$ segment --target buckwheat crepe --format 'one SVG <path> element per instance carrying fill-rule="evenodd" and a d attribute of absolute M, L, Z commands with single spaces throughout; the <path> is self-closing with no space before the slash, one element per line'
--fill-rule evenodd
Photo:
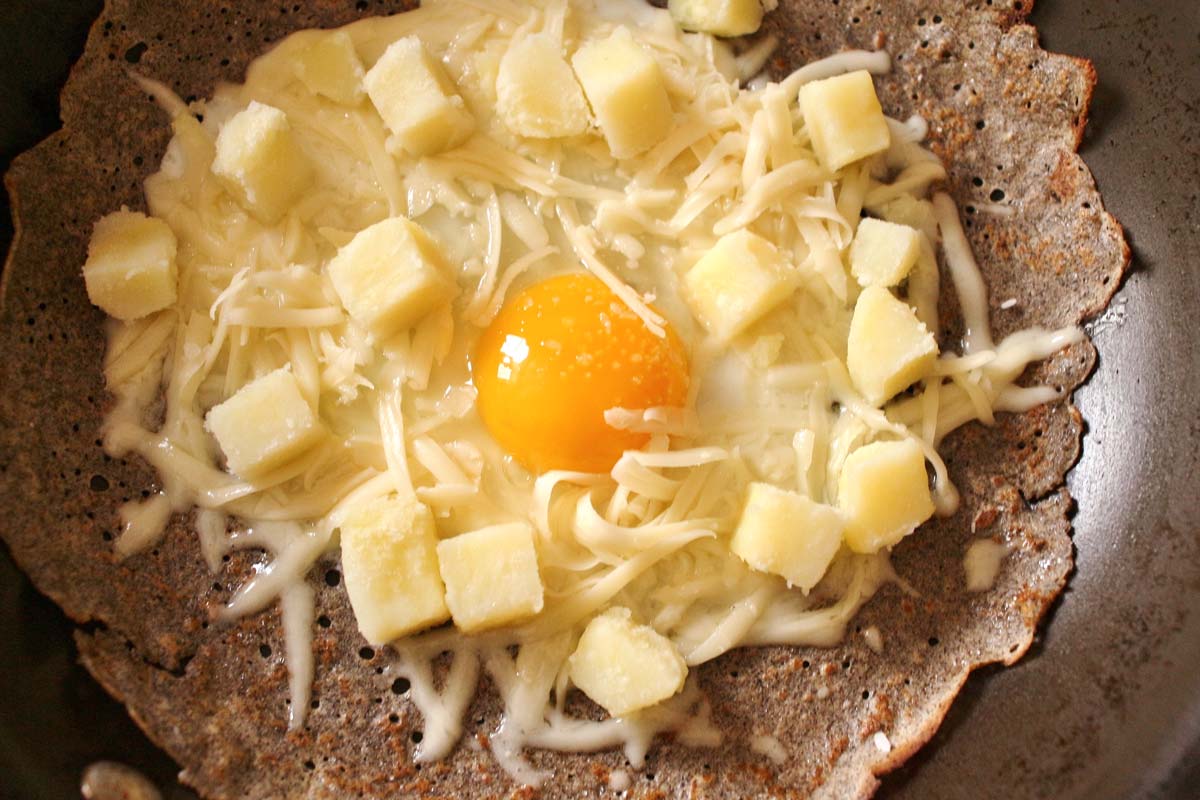
<path fill-rule="evenodd" d="M 182 780 L 211 798 L 446 796 L 524 796 L 480 746 L 500 716 L 494 695 L 485 685 L 468 713 L 465 739 L 448 760 L 427 766 L 412 763 L 412 737 L 422 722 L 393 671 L 390 650 L 364 648 L 333 561 L 312 572 L 318 607 L 314 703 L 303 729 L 288 732 L 283 638 L 277 610 L 221 625 L 212 616 L 258 561 L 256 553 L 236 552 L 216 579 L 206 568 L 188 520 L 178 521 L 154 552 L 121 563 L 111 554 L 119 504 L 151 487 L 156 477 L 144 463 L 109 460 L 100 448 L 98 428 L 109 402 L 104 390 L 102 313 L 89 304 L 79 275 L 92 222 L 123 204 L 142 208 L 141 179 L 157 168 L 170 131 L 164 115 L 127 75 L 130 68 L 168 84 L 185 98 L 207 96 L 218 81 L 238 81 L 246 64 L 293 29 L 342 25 L 361 15 L 397 12 L 404 4 L 311 2 L 301 6 L 240 2 L 179 6 L 154 0 L 111 0 L 97 21 L 62 96 L 63 130 L 17 160 L 7 178 L 19 230 L 2 282 L 0 397 L 0 534 L 35 584 L 82 626 L 75 635 L 85 665 L 182 768 Z M 652 749 L 645 770 L 632 773 L 631 797 L 870 796 L 881 774 L 899 765 L 931 737 L 972 668 L 1020 659 L 1073 567 L 1065 474 L 1078 458 L 1083 421 L 1075 408 L 1064 402 L 957 431 L 942 447 L 963 503 L 953 518 L 933 521 L 896 547 L 892 563 L 914 592 L 889 584 L 864 608 L 839 647 L 740 649 L 698 670 L 726 742 L 717 749 L 692 749 L 664 739 Z M 770 66 L 777 74 L 846 48 L 887 48 L 895 71 L 877 82 L 886 113 L 897 118 L 919 113 L 930 122 L 933 147 L 951 172 L 948 188 L 964 211 L 968 234 L 989 285 L 996 337 L 1024 327 L 1073 325 L 1105 307 L 1129 261 L 1120 225 L 1105 212 L 1091 175 L 1077 154 L 1095 78 L 1089 63 L 1040 50 L 1026 0 L 982 4 L 784 0 L 765 24 L 782 42 Z M 539 796 L 569 798 L 607 787 L 610 771 L 626 766 L 620 752 L 585 755 L 532 752 L 532 763 L 556 773 Z M 1011 548 L 998 582 L 986 593 L 967 593 L 961 565 L 967 545 L 981 535 L 995 535 Z M 1096 361 L 1093 346 L 1083 341 L 1032 369 L 1026 380 L 1071 389 L 1086 378 Z M 953 298 L 942 298 L 943 342 L 956 342 L 963 330 Z M 787 755 L 778 764 L 751 750 L 752 736 L 774 735 Z M 859 632 L 876 626 L 884 645 L 878 653 Z"/>

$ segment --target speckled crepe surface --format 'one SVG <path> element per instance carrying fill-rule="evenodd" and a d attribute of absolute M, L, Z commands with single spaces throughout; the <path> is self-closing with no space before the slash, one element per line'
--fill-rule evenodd
<path fill-rule="evenodd" d="M 314 701 L 303 730 L 287 732 L 286 671 L 277 610 L 231 625 L 210 624 L 211 615 L 261 556 L 235 554 L 217 576 L 208 573 L 186 519 L 179 519 L 155 551 L 118 564 L 110 553 L 119 504 L 153 487 L 154 475 L 143 463 L 106 459 L 96 441 L 104 408 L 102 314 L 88 305 L 79 274 L 92 221 L 123 204 L 143 208 L 140 181 L 157 166 L 170 132 L 165 117 L 126 77 L 130 68 L 165 82 L 186 98 L 208 96 L 219 81 L 237 81 L 251 58 L 295 28 L 337 26 L 362 15 L 395 12 L 397 5 L 337 2 L 170 4 L 159 0 L 113 0 L 96 24 L 62 98 L 64 130 L 18 159 L 8 177 L 19 233 L 5 276 L 0 325 L 0 533 L 34 583 L 84 626 L 76 636 L 85 664 L 183 768 L 182 779 L 212 798 L 602 796 L 623 755 L 531 754 L 555 776 L 540 793 L 514 787 L 481 747 L 461 746 L 445 763 L 413 765 L 411 739 L 421 720 L 396 680 L 390 649 L 364 650 L 333 561 L 312 572 L 318 605 Z M 835 648 L 764 648 L 733 653 L 697 670 L 727 742 L 718 749 L 694 750 L 663 740 L 652 749 L 645 770 L 632 773 L 631 797 L 867 796 L 876 788 L 876 775 L 902 762 L 931 736 L 972 667 L 1019 659 L 1072 568 L 1065 473 L 1078 457 L 1082 422 L 1074 408 L 1061 404 L 1018 416 L 1002 416 L 993 428 L 972 425 L 949 438 L 943 450 L 964 499 L 959 514 L 927 526 L 896 549 L 894 565 L 917 594 L 887 585 L 853 622 L 846 642 Z M 892 116 L 920 113 L 930 121 L 933 147 L 950 166 L 950 189 L 964 210 L 967 230 L 990 286 L 993 321 L 998 337 L 1022 327 L 1072 324 L 1101 309 L 1116 288 L 1129 255 L 1118 224 L 1104 212 L 1090 173 L 1076 154 L 1094 81 L 1090 64 L 1039 50 L 1035 30 L 1022 22 L 1032 4 L 1009 1 L 783 2 L 766 24 L 784 43 L 772 68 L 780 72 L 848 47 L 886 47 L 894 55 L 896 70 L 877 84 Z M 990 535 L 1014 548 L 991 592 L 966 594 L 961 558 L 969 541 Z M 1026 380 L 1072 388 L 1090 373 L 1096 353 L 1083 343 L 1034 368 Z M 487 682 L 467 715 L 466 738 L 484 746 L 500 710 Z M 778 766 L 748 748 L 750 735 L 775 735 L 789 756 Z M 961 323 L 949 291 L 943 304 L 944 344 L 953 346 Z M 858 631 L 874 624 L 883 634 L 884 650 L 873 653 Z M 985 213 L 986 203 L 1010 207 L 1011 217 Z"/>

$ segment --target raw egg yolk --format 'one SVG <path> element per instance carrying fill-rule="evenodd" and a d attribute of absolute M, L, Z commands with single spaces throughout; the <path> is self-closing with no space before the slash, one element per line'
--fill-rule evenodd
<path fill-rule="evenodd" d="M 684 345 L 668 326 L 663 337 L 657 335 L 605 285 L 591 274 L 575 273 L 552 277 L 530 287 L 508 301 L 480 338 L 471 363 L 479 413 L 493 437 L 516 459 L 534 472 L 558 469 L 599 473 L 609 471 L 625 450 L 643 447 L 649 435 L 614 429 L 604 419 L 605 410 L 616 407 L 638 410 L 654 407 L 680 407 L 686 402 L 689 377 Z"/>

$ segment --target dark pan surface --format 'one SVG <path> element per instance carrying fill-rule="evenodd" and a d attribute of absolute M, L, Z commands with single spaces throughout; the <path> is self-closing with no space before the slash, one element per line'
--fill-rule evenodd
<path fill-rule="evenodd" d="M 1083 508 L 1076 520 L 1079 570 L 1037 653 L 1014 669 L 971 680 L 931 748 L 885 783 L 884 797 L 1192 797 L 1200 783 L 1193 746 L 1200 731 L 1200 624 L 1189 612 L 1200 589 L 1197 489 L 1200 404 L 1194 371 L 1200 360 L 1189 314 L 1200 304 L 1200 280 L 1193 263 L 1200 240 L 1200 133 L 1195 104 L 1200 95 L 1200 8 L 1191 0 L 1130 3 L 1045 0 L 1034 17 L 1049 49 L 1094 58 L 1100 79 L 1085 156 L 1095 171 L 1109 207 L 1130 229 L 1138 261 L 1116 305 L 1094 330 L 1103 357 L 1097 376 L 1077 397 L 1091 428 L 1071 489 Z M 5 562 L 0 566 L 0 670 L 7 696 L 0 708 L 0 797 L 70 797 L 83 765 L 98 757 L 119 758 L 145 769 L 166 786 L 174 768 L 144 740 L 125 716 L 75 665 L 65 620 Z M 7 156 L 49 131 L 54 123 L 54 96 L 95 8 L 92 3 L 48 3 L 0 9 L 3 150 Z M 38 101 L 31 111 L 21 106 L 27 95 Z"/>

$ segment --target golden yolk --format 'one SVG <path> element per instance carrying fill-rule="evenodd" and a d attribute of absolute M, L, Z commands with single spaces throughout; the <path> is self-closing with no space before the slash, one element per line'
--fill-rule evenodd
<path fill-rule="evenodd" d="M 665 338 L 656 334 L 598 279 L 584 272 L 554 277 L 535 284 L 510 300 L 483 334 L 473 355 L 472 370 L 480 416 L 495 439 L 520 462 L 535 472 L 558 469 L 592 472 L 607 472 L 625 450 L 644 446 L 649 435 L 614 429 L 604 421 L 604 410 L 616 407 L 631 409 L 683 406 L 688 392 L 688 366 L 682 343 L 668 325 Z"/>

